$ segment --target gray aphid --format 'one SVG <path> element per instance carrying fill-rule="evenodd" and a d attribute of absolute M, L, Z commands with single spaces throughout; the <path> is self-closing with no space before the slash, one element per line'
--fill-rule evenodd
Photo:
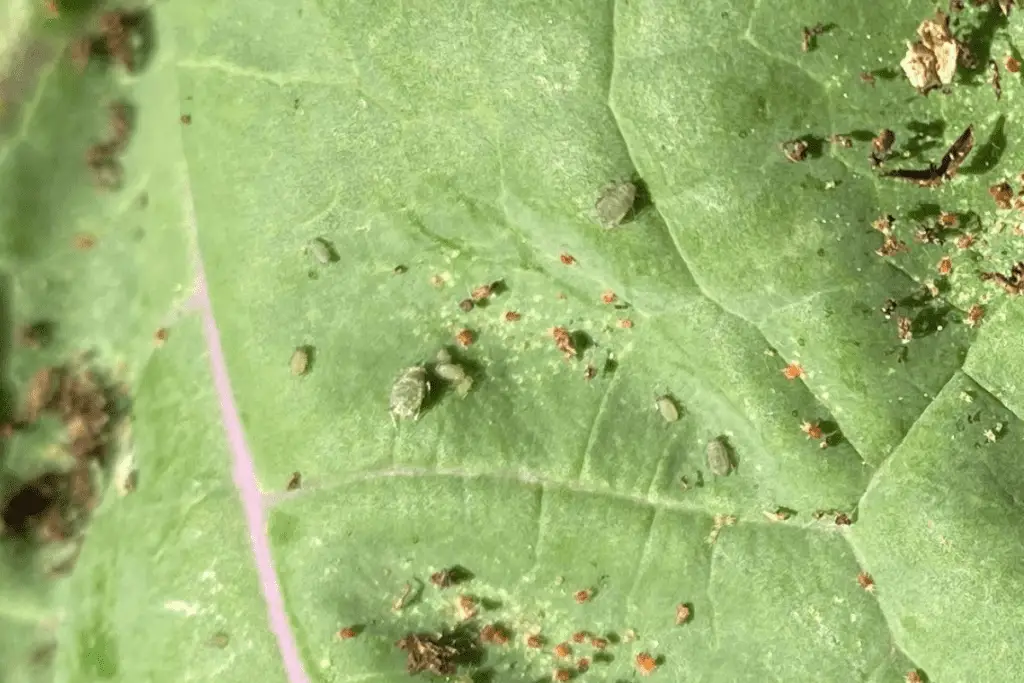
<path fill-rule="evenodd" d="M 674 399 L 667 395 L 663 395 L 656 398 L 655 405 L 658 411 L 666 422 L 670 423 L 678 420 L 680 416 L 680 411 Z"/>
<path fill-rule="evenodd" d="M 418 419 L 424 401 L 430 389 L 430 384 L 427 378 L 425 369 L 421 364 L 404 369 L 392 386 L 390 398 L 390 410 L 393 420 L 404 419 Z"/>
<path fill-rule="evenodd" d="M 321 238 L 315 238 L 310 243 L 310 247 L 315 258 L 320 264 L 328 264 L 331 260 L 332 255 L 329 245 Z"/>
<path fill-rule="evenodd" d="M 597 200 L 595 206 L 601 224 L 607 229 L 617 227 L 629 213 L 633 207 L 636 197 L 637 189 L 635 184 L 629 181 L 622 181 L 610 183 L 603 187 Z"/>
<path fill-rule="evenodd" d="M 309 353 L 305 348 L 300 347 L 295 349 L 290 361 L 290 368 L 293 375 L 304 375 L 308 369 L 309 363 Z"/>
<path fill-rule="evenodd" d="M 712 474 L 719 476 L 725 476 L 729 474 L 732 468 L 732 464 L 728 448 L 721 438 L 716 438 L 708 442 L 706 450 L 708 467 Z"/>

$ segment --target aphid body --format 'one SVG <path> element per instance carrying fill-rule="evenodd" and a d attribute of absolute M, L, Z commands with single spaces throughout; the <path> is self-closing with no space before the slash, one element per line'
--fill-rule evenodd
<path fill-rule="evenodd" d="M 321 238 L 316 238 L 311 241 L 309 245 L 311 251 L 315 259 L 322 264 L 328 264 L 331 260 L 331 250 L 327 243 Z"/>
<path fill-rule="evenodd" d="M 637 188 L 635 184 L 629 181 L 608 183 L 602 188 L 595 205 L 599 220 L 606 229 L 618 227 L 632 209 L 637 196 Z"/>
<path fill-rule="evenodd" d="M 424 401 L 430 389 L 430 385 L 427 379 L 425 368 L 421 364 L 404 369 L 393 385 L 390 396 L 390 410 L 393 420 L 404 419 L 418 419 Z"/>
<path fill-rule="evenodd" d="M 717 438 L 709 441 L 706 448 L 707 464 L 710 471 L 716 476 L 725 476 L 729 474 L 732 468 L 732 464 L 727 447 L 721 438 Z"/>
<path fill-rule="evenodd" d="M 667 423 L 671 423 L 679 420 L 680 416 L 680 411 L 675 401 L 669 395 L 663 395 L 656 398 L 655 403 L 655 407 Z"/>

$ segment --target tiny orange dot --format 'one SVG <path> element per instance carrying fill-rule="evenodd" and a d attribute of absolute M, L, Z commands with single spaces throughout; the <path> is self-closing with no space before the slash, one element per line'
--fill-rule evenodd
<path fill-rule="evenodd" d="M 340 629 L 337 635 L 341 639 L 350 639 L 355 638 L 358 634 L 357 630 L 353 627 L 345 627 Z"/>
<path fill-rule="evenodd" d="M 575 258 L 571 255 L 567 253 L 563 253 L 560 255 L 560 259 L 563 264 L 567 266 L 575 265 L 577 263 Z"/>
<path fill-rule="evenodd" d="M 570 645 L 564 642 L 559 644 L 553 649 L 553 653 L 560 658 L 566 658 L 570 656 L 572 652 Z"/>
<path fill-rule="evenodd" d="M 623 329 L 631 329 L 633 326 L 633 321 L 629 319 L 622 319 L 618 321 L 618 326 Z"/>
<path fill-rule="evenodd" d="M 504 314 L 504 320 L 507 322 L 515 322 L 521 320 L 521 314 L 515 311 L 506 311 Z"/>

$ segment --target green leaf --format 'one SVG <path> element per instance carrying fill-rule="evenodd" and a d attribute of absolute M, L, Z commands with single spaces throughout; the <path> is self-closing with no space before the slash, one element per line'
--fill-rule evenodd
<path fill-rule="evenodd" d="M 103 124 L 95 100 L 118 79 L 56 67 L 36 86 L 37 103 L 0 150 L 10 269 L 20 290 L 71 272 L 76 286 L 25 296 L 69 329 L 69 346 L 94 345 L 127 365 L 133 390 L 132 454 L 140 469 L 138 492 L 103 500 L 70 581 L 53 586 L 30 573 L 0 580 L 0 619 L 56 630 L 58 680 L 403 680 L 407 654 L 395 646 L 404 635 L 456 628 L 458 595 L 473 596 L 480 610 L 467 627 L 498 624 L 511 640 L 486 646 L 460 673 L 492 681 L 544 681 L 561 665 L 550 650 L 577 631 L 615 635 L 606 651 L 573 643 L 599 681 L 632 677 L 638 653 L 654 655 L 663 680 L 896 683 L 916 669 L 935 683 L 1001 680 L 1024 665 L 1013 631 L 1022 620 L 1020 416 L 1023 412 L 1022 303 L 979 274 L 1007 271 L 1020 257 L 1015 210 L 997 210 L 987 188 L 1018 175 L 1024 154 L 1013 133 L 1021 78 L 1003 68 L 1000 100 L 988 82 L 990 65 L 1018 52 L 1020 14 L 970 6 L 954 18 L 953 31 L 974 56 L 946 93 L 917 94 L 898 69 L 908 41 L 935 6 L 922 0 L 882 6 L 772 0 L 687 3 L 518 1 L 510 3 L 266 3 L 158 8 L 159 50 L 131 90 L 143 116 L 128 175 L 151 196 L 144 213 L 128 191 L 99 199 L 62 152 Z M 884 127 L 896 132 L 895 152 L 883 169 L 928 167 L 970 124 L 977 143 L 956 178 L 930 190 L 881 176 L 868 162 L 872 138 Z M 392 384 L 408 366 L 434 363 L 442 347 L 473 377 L 467 394 L 435 377 L 420 419 L 394 422 L 387 408 Z M 182 224 L 191 202 L 211 307 L 181 313 L 165 346 L 154 352 L 150 338 L 187 291 L 189 229 Z M 600 228 L 593 205 L 605 183 L 625 179 L 641 185 L 634 216 L 614 230 Z M 154 222 L 141 240 L 113 227 L 86 259 L 65 246 L 82 215 L 99 224 Z M 873 220 L 888 213 L 910 252 L 883 258 Z M 940 245 L 915 242 L 916 229 L 937 222 L 941 210 L 959 218 Z M 705 446 L 723 437 L 734 462 L 728 477 L 711 475 Z M 431 574 L 459 564 L 473 576 L 448 590 L 431 585 Z M 0 653 L 25 653 L 36 642 L 12 625 Z M 781 147 L 794 138 L 810 141 L 809 159 L 792 164 Z M 39 361 L 22 352 L 11 355 L 15 377 L 24 382 Z M 682 409 L 679 421 L 665 422 L 654 401 L 667 393 Z M 308 373 L 294 375 L 288 362 L 297 347 L 312 351 Z M 566 328 L 579 354 L 566 359 L 553 329 Z M 494 295 L 463 311 L 475 288 L 497 282 Z M 831 24 L 803 53 L 801 29 Z M 911 318 L 912 339 L 899 339 L 897 318 Z M 48 210 L 68 206 L 59 236 Z M 975 303 L 986 309 L 979 327 L 965 324 Z M 312 251 L 317 238 L 332 248 L 327 264 Z M 680 603 L 692 609 L 689 622 L 675 624 Z M 827 142 L 834 133 L 851 136 L 850 148 Z M 532 632 L 547 639 L 541 650 L 525 645 Z M 941 277 L 936 266 L 948 254 L 953 271 Z M 25 187 L 45 195 L 25 208 Z"/>

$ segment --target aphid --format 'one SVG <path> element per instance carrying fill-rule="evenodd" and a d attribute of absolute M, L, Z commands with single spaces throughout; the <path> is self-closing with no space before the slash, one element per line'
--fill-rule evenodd
<path fill-rule="evenodd" d="M 403 370 L 392 386 L 390 397 L 390 412 L 394 421 L 401 419 L 410 419 L 417 420 L 424 402 L 430 390 L 430 384 L 427 378 L 425 368 L 419 364 Z"/>
<path fill-rule="evenodd" d="M 465 370 L 462 366 L 452 363 L 440 363 L 434 366 L 434 373 L 440 378 L 448 382 L 455 383 L 463 381 L 467 378 L 467 374 Z"/>
<path fill-rule="evenodd" d="M 860 572 L 857 576 L 858 584 L 866 591 L 873 592 L 875 584 L 873 579 L 867 572 Z"/>
<path fill-rule="evenodd" d="M 909 249 L 905 242 L 891 235 L 886 235 L 883 241 L 883 245 L 875 253 L 880 256 L 885 257 L 889 257 L 909 251 Z"/>
<path fill-rule="evenodd" d="M 662 417 L 668 424 L 679 420 L 680 416 L 680 411 L 677 403 L 670 395 L 661 395 L 656 398 L 655 403 L 655 407 Z"/>
<path fill-rule="evenodd" d="M 591 598 L 594 592 L 590 589 L 582 589 L 575 592 L 574 597 L 577 604 L 582 604 L 588 602 Z"/>
<path fill-rule="evenodd" d="M 635 660 L 636 666 L 640 673 L 645 676 L 650 674 L 655 670 L 657 666 L 655 658 L 650 654 L 646 652 L 642 652 L 636 655 Z"/>
<path fill-rule="evenodd" d="M 578 631 L 573 634 L 571 639 L 575 643 L 580 644 L 584 643 L 587 639 L 588 635 L 585 631 Z"/>
<path fill-rule="evenodd" d="M 627 181 L 608 183 L 601 190 L 595 204 L 596 212 L 600 222 L 605 229 L 610 229 L 619 226 L 633 209 L 637 194 L 637 188 L 634 183 Z"/>
<path fill-rule="evenodd" d="M 286 485 L 286 491 L 292 491 L 300 489 L 302 484 L 302 478 L 300 472 L 296 471 L 297 472 L 293 472 Z"/>
<path fill-rule="evenodd" d="M 577 262 L 575 258 L 571 255 L 563 252 L 560 256 L 560 260 L 563 265 L 570 266 L 575 265 Z"/>
<path fill-rule="evenodd" d="M 465 595 L 459 595 L 456 601 L 456 610 L 458 618 L 463 621 L 473 618 L 477 613 L 478 610 L 476 602 L 473 598 Z"/>
<path fill-rule="evenodd" d="M 680 603 L 676 606 L 675 619 L 675 625 L 682 625 L 689 621 L 692 613 L 690 606 L 684 603 Z"/>
<path fill-rule="evenodd" d="M 923 187 L 932 187 L 955 177 L 960 167 L 973 148 L 974 143 L 973 126 L 968 126 L 964 131 L 949 148 L 938 165 L 930 164 L 927 169 L 900 169 L 883 173 L 883 177 L 889 177 L 909 181 Z"/>
<path fill-rule="evenodd" d="M 351 627 L 345 627 L 339 630 L 338 634 L 338 638 L 344 640 L 355 638 L 358 634 L 357 628 L 349 626 Z"/>
<path fill-rule="evenodd" d="M 888 298 L 883 303 L 883 305 L 880 310 L 886 319 L 891 319 L 892 314 L 894 313 L 898 306 L 898 304 L 894 299 Z"/>
<path fill-rule="evenodd" d="M 998 208 L 1003 209 L 1008 209 L 1012 208 L 1011 202 L 1014 197 L 1014 192 L 1009 183 L 1003 181 L 990 187 L 988 191 L 990 195 L 994 200 Z"/>
<path fill-rule="evenodd" d="M 1009 54 L 1004 57 L 1004 67 L 1008 72 L 1012 73 L 1016 73 L 1020 72 L 1021 68 L 1021 62 Z"/>
<path fill-rule="evenodd" d="M 473 310 L 474 306 L 474 302 L 471 298 L 467 298 L 459 301 L 458 307 L 464 312 L 469 312 Z"/>
<path fill-rule="evenodd" d="M 905 683 L 923 683 L 923 679 L 917 670 L 912 670 L 906 674 L 905 679 Z"/>
<path fill-rule="evenodd" d="M 566 642 L 562 642 L 556 646 L 553 650 L 554 656 L 561 658 L 567 658 L 572 655 L 572 650 L 570 645 Z"/>
<path fill-rule="evenodd" d="M 816 37 L 826 32 L 827 28 L 825 24 L 819 23 L 812 27 L 804 27 L 802 30 L 801 50 L 805 53 L 816 47 Z"/>
<path fill-rule="evenodd" d="M 154 334 L 154 341 L 157 346 L 162 346 L 168 337 L 168 330 L 165 328 L 158 328 Z"/>
<path fill-rule="evenodd" d="M 321 264 L 327 264 L 331 262 L 332 258 L 331 248 L 329 246 L 326 241 L 319 237 L 310 241 L 309 245 L 311 252 L 316 260 Z"/>
<path fill-rule="evenodd" d="M 593 637 L 590 642 L 591 646 L 598 650 L 605 650 L 608 644 L 608 640 L 604 638 L 598 637 Z"/>
<path fill-rule="evenodd" d="M 989 64 L 991 72 L 990 81 L 997 101 L 1001 99 L 1002 92 L 1000 75 L 998 66 L 995 60 L 990 60 Z"/>
<path fill-rule="evenodd" d="M 837 145 L 844 148 L 851 148 L 854 142 L 850 136 L 842 134 L 830 134 L 827 139 L 829 143 Z"/>
<path fill-rule="evenodd" d="M 984 316 L 985 312 L 983 307 L 978 304 L 973 304 L 968 311 L 967 318 L 966 316 L 965 324 L 972 328 L 978 325 Z"/>
<path fill-rule="evenodd" d="M 606 304 L 610 304 L 614 303 L 617 299 L 616 294 L 611 290 L 607 290 L 602 293 L 601 297 L 601 301 Z"/>
<path fill-rule="evenodd" d="M 571 680 L 572 676 L 572 672 L 570 670 L 562 668 L 558 668 L 554 670 L 552 676 L 552 680 L 559 683 L 563 683 Z"/>
<path fill-rule="evenodd" d="M 538 649 L 542 647 L 544 643 L 543 639 L 540 635 L 536 634 L 528 634 L 525 638 L 525 645 L 532 649 Z"/>
<path fill-rule="evenodd" d="M 942 275 L 947 275 L 951 272 L 952 268 L 952 262 L 951 258 L 947 255 L 942 257 L 939 262 L 937 266 L 938 272 Z"/>
<path fill-rule="evenodd" d="M 308 371 L 309 365 L 309 354 L 307 349 L 303 347 L 299 347 L 294 350 L 290 360 L 290 369 L 292 374 L 296 376 L 304 375 Z"/>
<path fill-rule="evenodd" d="M 813 423 L 805 421 L 800 426 L 801 431 L 807 435 L 809 439 L 821 439 L 823 435 L 822 430 L 817 422 Z"/>
<path fill-rule="evenodd" d="M 180 117 L 180 123 L 187 126 L 191 124 L 192 120 L 192 116 L 189 114 L 182 114 Z"/>
<path fill-rule="evenodd" d="M 801 366 L 796 363 L 789 363 L 781 372 L 787 380 L 794 380 L 803 376 L 804 372 Z"/>
<path fill-rule="evenodd" d="M 912 329 L 912 320 L 907 317 L 899 317 L 897 320 L 897 330 L 899 339 L 905 344 L 910 342 L 913 336 Z"/>
<path fill-rule="evenodd" d="M 890 153 L 895 142 L 895 133 L 889 129 L 882 129 L 875 138 L 872 139 L 872 151 L 870 159 L 874 165 L 878 165 L 884 162 Z"/>
<path fill-rule="evenodd" d="M 503 314 L 503 318 L 505 322 L 515 322 L 521 320 L 521 314 L 515 311 L 507 311 Z"/>
<path fill-rule="evenodd" d="M 457 342 L 464 348 L 469 346 L 475 341 L 473 332 L 469 329 L 463 328 L 458 331 L 455 336 Z"/>
<path fill-rule="evenodd" d="M 721 438 L 717 438 L 709 441 L 706 448 L 707 465 L 712 474 L 716 476 L 727 476 L 730 472 L 732 468 L 731 460 L 728 448 Z"/>
<path fill-rule="evenodd" d="M 624 329 L 631 329 L 635 323 L 630 319 L 619 319 L 618 324 L 619 328 Z"/>
<path fill-rule="evenodd" d="M 809 146 L 807 142 L 797 139 L 783 142 L 781 146 L 782 151 L 787 160 L 794 163 L 801 162 L 806 159 Z"/>
<path fill-rule="evenodd" d="M 974 239 L 973 235 L 965 234 L 958 237 L 956 241 L 956 246 L 960 249 L 968 249 L 973 245 Z"/>

